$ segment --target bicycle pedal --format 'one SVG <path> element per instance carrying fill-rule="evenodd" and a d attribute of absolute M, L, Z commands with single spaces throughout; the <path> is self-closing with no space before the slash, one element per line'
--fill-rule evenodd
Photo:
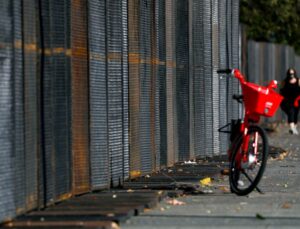
<path fill-rule="evenodd" d="M 221 170 L 221 174 L 224 175 L 229 176 L 230 170 L 229 168 L 226 168 Z"/>

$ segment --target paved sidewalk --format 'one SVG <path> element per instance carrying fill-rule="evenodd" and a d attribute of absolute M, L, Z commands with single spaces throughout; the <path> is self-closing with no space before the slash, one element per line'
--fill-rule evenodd
<path fill-rule="evenodd" d="M 228 177 L 220 174 L 212 180 L 212 186 L 208 188 L 208 192 L 204 194 L 182 196 L 175 199 L 165 199 L 155 208 L 145 212 L 138 216 L 131 218 L 120 226 L 125 229 L 134 228 L 150 229 L 151 228 L 255 228 L 300 228 L 300 222 L 300 136 L 290 135 L 286 125 L 281 124 L 277 129 L 277 131 L 269 134 L 269 141 L 270 145 L 283 148 L 288 152 L 275 159 L 270 158 L 263 178 L 259 185 L 260 189 L 266 193 L 264 194 L 253 192 L 247 196 L 242 197 L 229 193 Z"/>

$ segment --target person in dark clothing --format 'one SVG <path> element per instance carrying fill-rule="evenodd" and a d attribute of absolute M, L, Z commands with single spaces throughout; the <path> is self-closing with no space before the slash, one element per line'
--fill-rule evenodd
<path fill-rule="evenodd" d="M 286 114 L 288 118 L 288 121 L 290 128 L 289 132 L 292 134 L 298 135 L 297 125 L 298 119 L 299 107 L 296 101 L 295 101 L 300 94 L 300 81 L 298 77 L 297 76 L 295 69 L 291 68 L 289 68 L 287 72 L 286 77 L 282 82 L 281 86 L 280 93 L 284 98 L 281 104 L 281 108 Z"/>

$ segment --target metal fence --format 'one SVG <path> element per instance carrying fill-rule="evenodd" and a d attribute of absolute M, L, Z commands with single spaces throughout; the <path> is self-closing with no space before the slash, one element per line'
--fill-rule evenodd
<path fill-rule="evenodd" d="M 231 100 L 232 94 L 239 92 L 238 82 L 234 79 L 223 76 L 218 76 L 215 71 L 219 68 L 239 68 L 239 21 L 239 1 L 193 1 L 192 22 L 193 20 L 192 47 L 192 64 L 190 77 L 192 78 L 193 90 L 191 99 L 194 105 L 193 110 L 193 119 L 192 123 L 194 132 L 194 152 L 196 156 L 207 157 L 218 155 L 226 154 L 226 148 L 228 145 L 228 137 L 217 130 L 221 127 L 225 125 L 233 119 L 239 118 L 239 106 Z"/>
<path fill-rule="evenodd" d="M 246 54 L 246 66 L 245 73 L 247 76 L 249 81 L 257 83 L 262 85 L 266 85 L 273 79 L 277 80 L 279 83 L 286 77 L 286 73 L 288 68 L 292 67 L 296 69 L 296 71 L 300 72 L 300 57 L 296 55 L 294 49 L 289 46 L 269 43 L 261 42 L 257 42 L 250 40 L 246 44 L 247 51 Z M 271 118 L 265 119 L 265 122 L 269 122 L 280 121 L 286 118 L 286 117 L 280 109 L 275 116 Z"/>
<path fill-rule="evenodd" d="M 1 76 L 0 119 L 1 136 L 0 141 L 1 160 L 0 201 L 0 222 L 32 209 L 48 205 L 85 192 L 119 186 L 128 178 L 144 175 L 181 161 L 201 157 L 220 156 L 226 154 L 228 136 L 218 133 L 219 128 L 239 116 L 239 107 L 231 101 L 231 95 L 239 91 L 237 81 L 215 74 L 218 68 L 239 67 L 240 44 L 239 39 L 239 0 L 218 1 L 174 0 L 35 0 L 12 1 L 0 0 L 0 72 Z"/>

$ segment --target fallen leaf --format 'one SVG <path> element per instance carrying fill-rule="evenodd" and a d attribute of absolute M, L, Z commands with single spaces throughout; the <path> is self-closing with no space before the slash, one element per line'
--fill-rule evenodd
<path fill-rule="evenodd" d="M 179 206 L 184 205 L 187 203 L 178 200 L 176 199 L 169 199 L 171 200 L 167 200 L 166 203 L 170 205 Z"/>
<path fill-rule="evenodd" d="M 284 152 L 280 154 L 278 158 L 278 160 L 282 160 L 287 156 L 287 152 Z"/>
<path fill-rule="evenodd" d="M 240 205 L 247 205 L 249 203 L 245 202 L 240 202 Z"/>
<path fill-rule="evenodd" d="M 200 179 L 200 184 L 203 186 L 210 186 L 211 184 L 211 179 L 212 178 L 209 177 L 205 178 L 201 180 Z"/>
<path fill-rule="evenodd" d="M 229 193 L 230 191 L 230 189 L 228 187 L 224 186 L 220 186 L 219 189 L 225 193 Z"/>
<path fill-rule="evenodd" d="M 286 209 L 288 209 L 292 207 L 292 204 L 288 202 L 285 202 L 281 207 L 281 208 Z"/>
<path fill-rule="evenodd" d="M 139 177 L 141 175 L 141 171 L 131 171 L 130 173 L 130 177 L 133 178 Z"/>
<path fill-rule="evenodd" d="M 120 228 L 117 223 L 113 222 L 111 222 L 111 228 L 114 229 L 120 229 Z"/>
<path fill-rule="evenodd" d="M 222 169 L 221 172 L 222 175 L 229 175 L 230 171 L 229 168 L 224 168 L 226 169 Z"/>
<path fill-rule="evenodd" d="M 256 218 L 259 219 L 264 220 L 265 218 L 265 217 L 258 213 L 256 213 Z"/>

